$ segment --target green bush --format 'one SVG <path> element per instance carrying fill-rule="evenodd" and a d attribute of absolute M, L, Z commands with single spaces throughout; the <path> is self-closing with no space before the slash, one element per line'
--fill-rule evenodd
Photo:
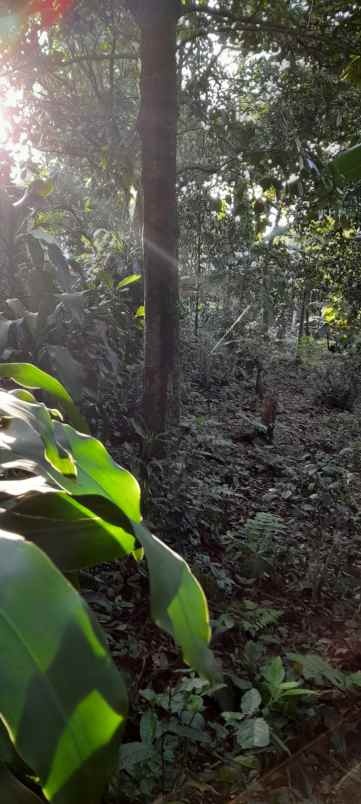
<path fill-rule="evenodd" d="M 126 687 L 108 652 L 105 638 L 84 601 L 64 575 L 72 577 L 82 568 L 129 555 L 140 561 L 144 553 L 150 573 L 151 610 L 154 621 L 177 641 L 186 662 L 209 680 L 218 678 L 209 645 L 210 631 L 207 604 L 202 590 L 184 560 L 148 531 L 142 523 L 140 508 L 140 489 L 134 477 L 114 462 L 101 442 L 91 437 L 64 387 L 55 379 L 30 364 L 2 364 L 0 374 L 30 389 L 38 388 L 55 396 L 78 429 L 63 421 L 62 413 L 38 402 L 30 390 L 0 391 L 0 467 L 4 475 L 0 483 L 0 632 L 2 648 L 0 667 L 0 764 L 5 768 L 1 777 L 1 800 L 32 801 L 40 800 L 26 789 L 28 781 L 34 790 L 34 778 L 46 799 L 57 804 L 98 804 L 117 758 L 122 730 L 127 713 Z"/>
<path fill-rule="evenodd" d="M 303 336 L 299 341 L 297 350 L 298 356 L 304 366 L 308 368 L 316 368 L 321 365 L 328 353 L 327 350 L 327 344 L 326 339 L 316 339 L 311 336 Z"/>

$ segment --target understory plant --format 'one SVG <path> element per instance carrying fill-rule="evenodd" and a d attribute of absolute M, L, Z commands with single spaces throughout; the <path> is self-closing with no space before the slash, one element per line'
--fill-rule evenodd
<path fill-rule="evenodd" d="M 219 678 L 209 646 L 210 632 L 207 604 L 203 591 L 184 560 L 156 537 L 142 524 L 139 484 L 131 474 L 114 462 L 102 443 L 89 435 L 86 425 L 64 386 L 51 376 L 31 364 L 0 364 L 0 376 L 13 380 L 22 387 L 0 392 L 0 498 L 0 636 L 2 648 L 0 666 L 0 769 L 1 801 L 25 804 L 45 799 L 56 804 L 99 804 L 117 759 L 121 735 L 127 713 L 126 687 L 107 650 L 105 637 L 71 579 L 75 579 L 80 570 L 108 560 L 130 556 L 138 561 L 145 555 L 149 571 L 152 618 L 179 644 L 185 661 L 211 682 Z M 56 398 L 62 412 L 36 400 L 32 390 L 39 389 Z"/>

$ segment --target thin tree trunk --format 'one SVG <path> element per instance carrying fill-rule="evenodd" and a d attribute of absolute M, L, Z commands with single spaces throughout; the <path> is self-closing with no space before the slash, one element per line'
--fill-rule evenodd
<path fill-rule="evenodd" d="M 200 294 L 201 272 L 201 259 L 202 241 L 201 243 L 202 226 L 201 211 L 199 207 L 198 216 L 197 246 L 196 263 L 196 281 L 197 283 L 196 288 L 195 309 L 194 332 L 195 338 L 198 338 L 199 332 L 199 316 Z"/>
<path fill-rule="evenodd" d="M 304 335 L 309 336 L 309 310 L 310 292 L 309 287 L 307 284 L 304 288 L 302 299 L 299 327 L 298 339 L 299 343 Z"/>
<path fill-rule="evenodd" d="M 305 288 L 302 296 L 302 300 L 300 314 L 299 326 L 298 337 L 298 343 L 300 344 L 304 334 L 305 313 L 306 311 L 306 298 L 307 292 Z"/>
<path fill-rule="evenodd" d="M 164 432 L 168 422 L 177 420 L 179 413 L 178 334 L 179 298 L 177 252 L 176 162 L 177 100 L 176 29 L 181 10 L 179 0 L 128 0 L 128 6 L 140 27 L 142 36 L 141 53 L 142 64 L 141 83 L 141 106 L 138 125 L 142 143 L 142 156 L 144 203 L 144 267 L 145 289 L 145 358 L 144 381 L 144 415 L 146 426 L 154 433 Z"/>

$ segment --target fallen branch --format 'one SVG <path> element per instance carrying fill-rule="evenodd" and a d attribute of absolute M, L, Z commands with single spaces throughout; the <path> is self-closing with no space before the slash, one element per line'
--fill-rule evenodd
<path fill-rule="evenodd" d="M 226 331 L 219 341 L 216 344 L 211 351 L 210 354 L 213 354 L 229 334 L 235 327 L 245 316 L 251 308 L 251 304 L 249 304 L 242 312 L 233 323 Z"/>

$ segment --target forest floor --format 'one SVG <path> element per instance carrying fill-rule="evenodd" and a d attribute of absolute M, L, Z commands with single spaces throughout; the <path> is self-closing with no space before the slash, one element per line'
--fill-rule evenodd
<path fill-rule="evenodd" d="M 168 436 L 168 457 L 151 460 L 143 471 L 142 483 L 147 524 L 188 560 L 207 593 L 214 632 L 212 646 L 224 669 L 227 683 L 226 698 L 211 696 L 185 669 L 174 645 L 149 620 L 146 566 L 129 562 L 98 567 L 84 592 L 106 632 L 113 655 L 128 679 L 131 707 L 120 771 L 109 802 L 167 802 L 172 803 L 287 804 L 298 802 L 346 804 L 360 801 L 361 763 L 361 562 L 360 553 L 361 479 L 361 408 L 357 403 L 352 412 L 332 409 L 315 402 L 316 370 L 281 358 L 272 361 L 268 375 L 269 386 L 279 394 L 279 412 L 272 444 L 267 444 L 248 422 L 259 421 L 259 405 L 252 375 L 226 379 L 218 374 L 210 388 L 200 388 L 196 375 L 187 377 L 181 429 Z M 278 656 L 286 677 L 318 693 L 269 702 L 262 712 L 270 727 L 270 745 L 262 747 L 237 730 L 236 720 L 226 722 L 221 709 L 240 712 L 242 694 L 251 687 L 264 690 L 265 674 L 259 669 Z M 131 446 L 113 451 L 116 459 L 138 473 L 143 469 Z"/>

